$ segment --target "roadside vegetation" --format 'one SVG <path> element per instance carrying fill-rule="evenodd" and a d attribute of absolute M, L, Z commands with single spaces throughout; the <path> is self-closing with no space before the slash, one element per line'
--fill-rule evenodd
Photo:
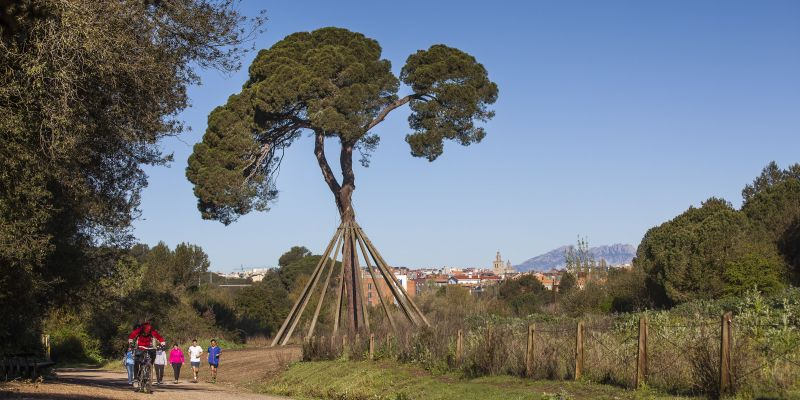
<path fill-rule="evenodd" d="M 376 362 L 336 360 L 298 363 L 294 364 L 284 373 L 257 389 L 263 392 L 283 395 L 298 399 L 376 400 L 443 400 L 447 399 L 504 400 L 528 399 L 532 400 L 607 399 L 670 399 L 681 398 L 650 390 L 630 391 L 611 386 L 588 382 L 533 380 L 509 376 L 492 376 L 466 379 L 457 373 L 433 374 L 418 367 L 389 361 Z"/>

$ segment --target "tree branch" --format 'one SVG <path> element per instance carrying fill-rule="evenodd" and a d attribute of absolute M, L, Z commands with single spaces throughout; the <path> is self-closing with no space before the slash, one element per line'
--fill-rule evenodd
<path fill-rule="evenodd" d="M 390 112 L 397 108 L 402 106 L 408 102 L 413 99 L 419 99 L 423 98 L 424 94 L 412 94 L 401 98 L 395 101 L 390 104 L 379 113 L 378 116 L 365 127 L 365 133 L 371 129 L 375 126 L 382 122 Z"/>
<path fill-rule="evenodd" d="M 322 131 L 319 130 L 315 130 L 315 146 L 314 153 L 316 157 L 324 178 L 330 189 L 336 197 L 341 189 L 341 187 L 334 175 L 327 161 L 324 150 L 324 143 L 325 137 Z"/>

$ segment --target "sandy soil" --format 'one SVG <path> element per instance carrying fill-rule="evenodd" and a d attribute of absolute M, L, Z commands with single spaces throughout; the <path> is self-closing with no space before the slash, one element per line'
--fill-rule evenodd
<path fill-rule="evenodd" d="M 13 382 L 0 384 L 0 398 L 23 399 L 87 399 L 91 400 L 110 399 L 158 399 L 187 400 L 191 399 L 280 400 L 285 398 L 252 393 L 249 388 L 277 374 L 291 362 L 300 359 L 300 347 L 285 347 L 281 348 L 255 348 L 223 351 L 217 383 L 213 384 L 207 382 L 209 377 L 208 366 L 204 363 L 201 367 L 199 383 L 191 383 L 191 370 L 187 363 L 181 371 L 181 383 L 172 384 L 172 372 L 170 367 L 165 373 L 165 385 L 155 386 L 153 395 L 137 393 L 128 385 L 125 372 L 94 369 L 60 369 L 55 371 L 55 377 L 38 383 Z"/>

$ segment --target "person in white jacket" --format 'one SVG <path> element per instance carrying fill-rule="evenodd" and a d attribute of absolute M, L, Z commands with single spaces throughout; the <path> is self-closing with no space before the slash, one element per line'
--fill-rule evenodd
<path fill-rule="evenodd" d="M 157 348 L 156 355 L 154 361 L 154 366 L 155 368 L 157 381 L 156 382 L 157 385 L 161 385 L 162 383 L 167 357 L 166 353 L 162 345 Z"/>

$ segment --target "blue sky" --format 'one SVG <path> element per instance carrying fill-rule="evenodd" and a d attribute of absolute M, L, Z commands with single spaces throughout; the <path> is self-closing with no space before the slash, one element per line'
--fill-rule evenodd
<path fill-rule="evenodd" d="M 410 266 L 489 266 L 497 249 L 515 264 L 585 235 L 591 244 L 638 243 L 646 231 L 711 196 L 723 197 L 740 206 L 740 191 L 771 159 L 783 166 L 800 161 L 800 1 L 557 1 L 505 2 L 438 1 L 374 2 L 293 1 L 243 2 L 241 11 L 252 16 L 264 7 L 269 18 L 265 33 L 256 38 L 256 48 L 267 48 L 290 33 L 332 26 L 348 28 L 378 40 L 397 73 L 410 53 L 440 42 L 467 51 L 483 63 L 500 89 L 495 118 L 485 126 L 488 134 L 482 143 L 466 147 L 449 142 L 444 155 L 433 163 L 411 157 L 404 136 L 409 132 L 406 109 L 398 110 L 374 131 L 383 138 L 369 168 L 357 167 L 354 203 L 359 222 L 390 264 Z M 147 168 L 150 184 L 143 194 L 143 217 L 134 223 L 137 238 L 147 244 L 188 242 L 200 245 L 210 256 L 213 271 L 272 265 L 291 245 L 304 245 L 319 254 L 338 225 L 338 213 L 313 157 L 311 139 L 298 140 L 286 154 L 278 182 L 280 197 L 269 212 L 248 214 L 230 226 L 202 220 L 184 171 L 192 145 L 202 139 L 208 113 L 240 89 L 253 56 L 251 52 L 242 71 L 228 76 L 215 71 L 202 71 L 203 85 L 189 89 L 192 106 L 180 116 L 193 131 L 161 143 L 176 158 L 170 167 Z"/>

